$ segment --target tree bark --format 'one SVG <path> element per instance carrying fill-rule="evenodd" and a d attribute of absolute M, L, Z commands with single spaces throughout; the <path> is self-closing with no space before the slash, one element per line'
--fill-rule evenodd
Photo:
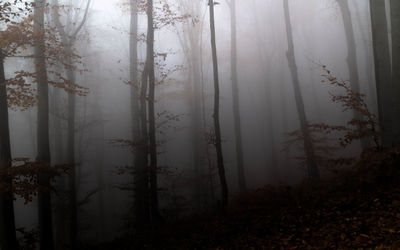
<path fill-rule="evenodd" d="M 230 7 L 231 21 L 231 72 L 233 107 L 234 129 L 235 133 L 236 161 L 238 173 L 238 178 L 239 188 L 242 193 L 247 190 L 244 165 L 242 143 L 242 134 L 241 123 L 240 110 L 239 89 L 238 84 L 237 63 L 237 29 L 236 6 L 236 0 L 231 0 L 229 3 Z"/>
<path fill-rule="evenodd" d="M 380 126 L 383 133 L 381 138 L 382 138 L 382 146 L 390 146 L 392 138 L 392 111 L 391 68 L 389 42 L 388 35 L 388 27 L 385 1 L 370 0 L 370 7 L 372 30 L 373 46 L 375 70 L 375 75 L 377 95 L 379 116 Z"/>
<path fill-rule="evenodd" d="M 221 135 L 221 131 L 219 117 L 219 100 L 220 91 L 219 86 L 219 81 L 218 62 L 216 44 L 215 24 L 214 7 L 214 0 L 209 0 L 210 22 L 211 41 L 212 57 L 213 65 L 214 87 L 214 114 L 213 114 L 215 138 L 215 146 L 217 154 L 217 164 L 221 187 L 221 204 L 222 208 L 226 207 L 228 203 L 228 189 L 226 180 L 224 163 L 222 149 Z"/>
<path fill-rule="evenodd" d="M 37 89 L 39 101 L 38 106 L 37 144 L 37 151 L 38 149 L 36 160 L 47 166 L 51 165 L 50 156 L 49 131 L 49 109 L 48 86 L 48 79 L 45 58 L 45 43 L 43 34 L 44 32 L 44 13 L 46 2 L 45 0 L 35 0 L 34 15 L 34 24 L 35 34 L 40 34 L 34 46 L 34 57 L 35 68 L 37 75 Z M 48 190 L 38 192 L 39 233 L 40 250 L 53 250 L 54 248 L 51 201 L 51 194 Z M 39 185 L 46 188 L 50 188 L 50 176 L 46 173 L 38 173 L 38 181 Z"/>
<path fill-rule="evenodd" d="M 5 189 L 6 190 L 0 190 L 0 245 L 2 249 L 20 249 L 16 237 L 15 220 L 12 187 L 12 177 L 6 176 L 0 176 L 0 181 Z M 7 170 L 11 165 L 11 152 L 10 139 L 8 115 L 7 92 L 5 81 L 4 60 L 2 51 L 0 48 L 0 169 L 2 172 Z"/>
<path fill-rule="evenodd" d="M 297 65 L 295 59 L 295 54 L 293 37 L 291 20 L 290 19 L 290 13 L 288 0 L 283 0 L 284 8 L 286 31 L 287 35 L 288 49 L 287 53 L 286 53 L 291 73 L 294 92 L 297 110 L 299 116 L 300 122 L 301 131 L 304 138 L 304 148 L 306 156 L 306 160 L 308 172 L 308 177 L 312 180 L 319 179 L 319 170 L 316 162 L 314 150 L 310 132 L 308 128 L 308 124 L 305 110 L 303 98 L 301 92 L 299 80 L 298 75 L 298 70 Z"/>

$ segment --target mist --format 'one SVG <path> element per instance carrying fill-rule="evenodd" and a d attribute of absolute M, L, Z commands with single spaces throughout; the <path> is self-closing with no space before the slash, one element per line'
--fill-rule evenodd
<path fill-rule="evenodd" d="M 399 5 L 396 1 L 338 0 L 85 0 L 20 0 L 0 2 L 0 166 L 1 170 L 0 229 L 0 249 L 176 249 L 285 248 L 291 246 L 306 248 L 333 247 L 311 240 L 284 243 L 287 238 L 271 233 L 266 236 L 250 214 L 260 215 L 269 210 L 268 216 L 285 218 L 286 207 L 303 206 L 298 197 L 308 196 L 331 202 L 330 194 L 344 186 L 353 191 L 365 189 L 348 185 L 365 181 L 363 169 L 398 168 L 400 136 L 398 99 L 399 63 Z M 204 231 L 231 227 L 236 217 L 242 227 L 254 229 L 263 241 L 259 243 L 249 234 L 244 242 L 231 240 L 245 234 L 216 234 L 215 238 L 199 229 L 202 223 L 206 224 Z M 383 241 L 388 246 L 397 246 L 399 237 Z M 277 232 L 286 230 L 285 222 L 277 222 Z M 339 248 L 365 247 L 338 243 Z M 395 173 L 383 183 L 394 183 Z M 369 247 L 379 246 L 379 240 L 372 241 Z M 274 228 L 273 222 L 264 222 L 264 226 Z M 305 222 L 299 222 L 301 226 L 312 228 Z M 182 233 L 191 234 L 185 241 Z M 380 184 L 368 183 L 378 189 Z"/>

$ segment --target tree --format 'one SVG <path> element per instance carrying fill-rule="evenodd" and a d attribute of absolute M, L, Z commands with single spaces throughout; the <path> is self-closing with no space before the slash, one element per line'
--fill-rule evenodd
<path fill-rule="evenodd" d="M 48 85 L 48 78 L 45 57 L 44 22 L 44 15 L 46 4 L 46 0 L 35 0 L 34 5 L 34 30 L 36 34 L 40 34 L 35 41 L 34 48 L 34 62 L 37 75 L 37 87 L 38 97 L 40 101 L 38 105 L 37 144 L 37 155 L 36 160 L 46 165 L 50 166 L 50 153 L 49 130 L 49 108 Z M 50 250 L 54 249 L 51 200 L 51 194 L 47 191 L 43 191 L 38 193 L 39 230 L 40 250 Z M 38 177 L 39 185 L 46 187 L 50 187 L 50 176 L 45 173 L 40 173 Z"/>
<path fill-rule="evenodd" d="M 239 90 L 238 84 L 237 63 L 237 31 L 236 4 L 236 0 L 228 0 L 227 2 L 230 8 L 231 24 L 231 73 L 232 89 L 233 105 L 234 123 L 235 137 L 236 157 L 236 161 L 238 171 L 238 175 L 239 187 L 242 192 L 246 191 L 247 188 L 245 176 L 243 156 L 242 141 L 241 120 L 240 113 Z"/>
<path fill-rule="evenodd" d="M 300 127 L 303 139 L 304 144 L 304 148 L 306 156 L 306 161 L 309 179 L 313 180 L 315 179 L 319 179 L 319 172 L 315 157 L 314 148 L 312 142 L 311 135 L 308 127 L 308 123 L 304 105 L 303 97 L 301 91 L 298 75 L 298 70 L 295 58 L 294 43 L 293 39 L 292 26 L 290 18 L 290 13 L 288 0 L 284 0 L 283 3 L 284 9 L 286 30 L 288 46 L 288 50 L 286 54 L 291 74 L 296 104 L 296 106 L 300 121 Z"/>
<path fill-rule="evenodd" d="M 1 186 L 0 195 L 0 244 L 2 249 L 19 249 L 16 237 L 15 219 L 13 202 L 14 200 L 12 192 L 12 181 L 7 177 L 3 177 L 2 183 L 6 183 L 6 186 Z M 11 152 L 9 128 L 8 117 L 7 92 L 4 68 L 4 59 L 2 50 L 0 47 L 0 169 L 5 170 L 11 167 Z"/>
<path fill-rule="evenodd" d="M 53 13 L 55 23 L 62 40 L 65 51 L 69 54 L 73 54 L 73 47 L 79 33 L 86 22 L 91 0 L 88 0 L 83 17 L 78 26 L 69 34 L 66 31 L 60 20 L 60 15 L 55 7 Z M 75 168 L 71 171 L 69 178 L 70 206 L 69 210 L 70 216 L 70 244 L 73 249 L 77 247 L 77 236 L 78 232 L 77 211 L 76 173 Z M 76 107 L 75 98 L 76 93 L 70 92 L 68 95 L 68 118 L 67 141 L 67 163 L 75 167 L 75 105 Z M 66 73 L 68 82 L 76 83 L 74 68 L 68 68 Z M 71 57 L 67 57 L 66 63 L 71 66 L 74 64 Z M 53 0 L 54 7 L 59 6 L 58 0 Z"/>
<path fill-rule="evenodd" d="M 228 203 L 228 188 L 225 175 L 225 170 L 222 150 L 221 131 L 220 123 L 219 118 L 219 102 L 220 94 L 219 83 L 218 62 L 216 44 L 215 24 L 214 5 L 215 5 L 214 0 L 209 0 L 208 4 L 209 6 L 210 23 L 211 41 L 212 57 L 213 65 L 214 87 L 214 111 L 213 116 L 214 124 L 215 142 L 214 142 L 217 154 L 217 164 L 221 187 L 221 204 L 222 208 L 226 207 Z"/>
<path fill-rule="evenodd" d="M 394 130 L 393 139 L 393 146 L 400 146 L 400 133 L 399 129 L 400 123 L 400 102 L 399 98 L 400 94 L 400 2 L 395 0 L 391 0 L 390 3 L 391 20 L 392 34 L 392 80 L 393 96 L 394 94 L 393 101 L 394 101 L 393 106 L 394 106 L 393 111 L 393 126 Z"/>
<path fill-rule="evenodd" d="M 19 245 L 16 237 L 16 233 L 14 209 L 14 199 L 12 181 L 12 177 L 8 176 L 1 176 L 0 205 L 0 245 L 2 249 L 19 249 Z M 1 46 L 0 47 L 0 170 L 3 172 L 8 170 L 11 166 L 12 156 L 11 156 L 10 133 L 9 129 L 8 110 L 9 106 L 8 105 L 7 84 L 5 76 L 5 72 L 4 61 L 5 57 L 8 53 L 4 54 L 4 50 L 10 37 L 6 36 L 5 43 L 0 42 Z M 16 23 L 15 19 L 20 17 L 23 13 L 29 13 L 31 5 L 26 4 L 24 8 L 15 9 L 15 5 L 20 4 L 24 1 L 18 0 L 13 4 L 8 1 L 0 2 L 0 23 L 6 25 L 11 23 L 15 24 Z"/>
<path fill-rule="evenodd" d="M 391 87 L 392 89 L 391 80 L 391 64 L 388 34 L 388 27 L 385 1 L 380 1 L 370 0 L 370 8 L 372 31 L 373 50 L 374 54 L 375 74 L 378 104 L 379 118 L 382 134 L 382 142 L 383 146 L 390 146 L 392 138 L 392 104 Z"/>
<path fill-rule="evenodd" d="M 138 39 L 138 4 L 137 0 L 131 0 L 130 3 L 130 66 L 129 65 L 130 73 L 131 97 L 130 96 L 131 106 L 132 132 L 132 140 L 135 145 L 133 148 L 134 152 L 134 200 L 135 198 L 134 204 L 135 224 L 137 228 L 140 228 L 147 224 L 150 220 L 149 205 L 148 170 L 144 160 L 145 154 L 145 147 L 147 147 L 147 143 L 143 141 L 143 137 L 141 119 L 141 104 L 143 104 L 144 97 L 140 95 L 139 90 L 140 86 L 138 76 L 138 57 L 137 53 Z"/>
<path fill-rule="evenodd" d="M 351 14 L 349 6 L 349 2 L 346 0 L 337 0 L 337 2 L 341 11 L 345 33 L 347 46 L 347 60 L 349 72 L 349 80 L 352 88 L 355 92 L 360 93 L 359 72 L 357 60 L 356 46 L 356 42 Z M 361 138 L 361 147 L 364 149 L 369 146 L 369 141 L 365 138 Z M 354 112 L 354 116 L 357 120 L 361 118 L 357 112 Z"/>
<path fill-rule="evenodd" d="M 153 0 L 148 0 L 147 5 L 147 26 L 148 24 L 146 47 L 147 45 L 146 60 L 148 79 L 148 85 L 149 89 L 148 96 L 148 100 L 149 132 L 149 143 L 150 165 L 150 195 L 151 213 L 153 220 L 158 221 L 161 219 L 161 215 L 159 214 L 158 193 L 157 174 L 158 170 L 157 159 L 157 148 L 156 135 L 155 112 L 155 74 L 154 51 L 154 29 L 153 6 Z"/>

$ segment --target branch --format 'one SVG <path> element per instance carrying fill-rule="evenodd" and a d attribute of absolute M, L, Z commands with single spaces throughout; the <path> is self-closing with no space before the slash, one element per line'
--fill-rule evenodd
<path fill-rule="evenodd" d="M 75 40 L 77 35 L 82 28 L 84 24 L 86 21 L 91 0 L 88 0 L 88 1 L 85 11 L 84 16 L 80 24 L 72 35 L 73 38 L 71 39 Z"/>
<path fill-rule="evenodd" d="M 87 193 L 85 197 L 82 200 L 78 201 L 78 207 L 81 206 L 85 205 L 86 204 L 90 201 L 90 198 L 98 192 L 99 192 L 99 189 L 95 189 Z"/>

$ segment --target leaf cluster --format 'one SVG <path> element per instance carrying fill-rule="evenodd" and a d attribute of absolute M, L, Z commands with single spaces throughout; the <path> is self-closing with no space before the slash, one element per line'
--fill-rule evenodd
<path fill-rule="evenodd" d="M 11 167 L 4 168 L 0 168 L 0 192 L 10 192 L 15 195 L 24 199 L 25 203 L 31 202 L 33 198 L 40 192 L 54 192 L 55 190 L 53 186 L 44 186 L 39 184 L 38 179 L 38 175 L 47 175 L 51 179 L 63 173 L 67 173 L 71 169 L 71 165 L 63 165 L 49 166 L 49 165 L 39 161 L 33 161 L 27 158 L 14 158 L 11 163 Z M 11 181 L 11 185 L 9 185 Z"/>

